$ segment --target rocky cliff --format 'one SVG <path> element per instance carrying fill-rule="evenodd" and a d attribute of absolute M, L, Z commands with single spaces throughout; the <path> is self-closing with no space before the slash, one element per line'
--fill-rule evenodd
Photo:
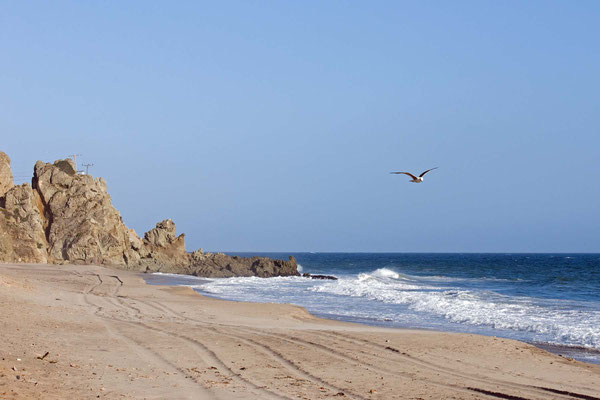
<path fill-rule="evenodd" d="M 11 161 L 9 157 L 4 153 L 0 151 L 0 197 L 4 196 L 8 190 L 14 186 L 13 181 L 13 176 L 11 167 L 10 163 Z"/>
<path fill-rule="evenodd" d="M 174 222 L 170 220 L 161 221 L 141 238 L 124 224 L 119 212 L 113 206 L 104 179 L 76 173 L 75 166 L 70 159 L 57 161 L 52 164 L 39 161 L 35 165 L 32 185 L 27 184 L 14 186 L 9 157 L 0 151 L 0 262 L 65 263 L 106 264 L 134 270 L 179 273 L 210 277 L 253 276 L 263 277 L 297 275 L 297 264 L 293 257 L 286 261 L 260 257 L 247 258 L 230 256 L 220 253 L 205 253 L 201 250 L 191 253 L 186 251 L 184 234 L 177 236 Z"/>

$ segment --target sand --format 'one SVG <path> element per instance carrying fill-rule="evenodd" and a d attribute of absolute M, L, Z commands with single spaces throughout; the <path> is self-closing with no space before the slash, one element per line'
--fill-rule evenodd
<path fill-rule="evenodd" d="M 485 336 L 371 327 L 316 318 L 300 307 L 289 305 L 230 302 L 203 297 L 191 289 L 146 285 L 140 274 L 93 266 L 15 265 L 5 264 L 0 267 L 0 399 L 338 399 L 550 399 L 600 399 L 600 366 L 570 360 L 521 342 Z"/>

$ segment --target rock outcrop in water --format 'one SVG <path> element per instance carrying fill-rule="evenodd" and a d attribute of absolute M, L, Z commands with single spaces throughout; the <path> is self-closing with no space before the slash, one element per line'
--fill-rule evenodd
<path fill-rule="evenodd" d="M 205 253 L 201 250 L 191 253 L 186 251 L 184 234 L 177 236 L 174 222 L 170 220 L 161 221 L 141 238 L 124 224 L 119 212 L 113 206 L 104 179 L 76 173 L 75 166 L 71 160 L 59 160 L 52 164 L 39 161 L 35 165 L 32 185 L 27 184 L 14 186 L 9 157 L 0 151 L 0 261 L 7 262 L 106 264 L 134 270 L 179 273 L 210 277 L 255 276 L 263 277 L 297 275 L 297 262 L 292 256 L 289 261 L 277 260 L 264 257 L 234 257 L 219 253 Z"/>

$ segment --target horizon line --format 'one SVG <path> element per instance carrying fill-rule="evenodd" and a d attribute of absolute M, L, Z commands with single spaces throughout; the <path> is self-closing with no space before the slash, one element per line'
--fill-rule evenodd
<path fill-rule="evenodd" d="M 260 251 L 252 250 L 254 251 L 226 250 L 228 251 L 222 250 L 216 251 L 204 249 L 204 252 L 215 253 L 290 253 L 288 254 L 297 253 L 322 254 L 579 254 L 600 255 L 600 251 L 596 252 L 567 252 L 561 251 L 557 252 L 513 251 L 499 251 L 495 252 L 483 251 L 479 252 L 475 251 L 457 251 L 453 252 L 443 251 L 433 251 L 429 252 L 417 251 Z"/>

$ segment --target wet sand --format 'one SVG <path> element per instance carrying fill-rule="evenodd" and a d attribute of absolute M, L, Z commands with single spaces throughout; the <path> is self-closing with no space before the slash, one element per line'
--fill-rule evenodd
<path fill-rule="evenodd" d="M 140 274 L 94 266 L 19 265 L 0 264 L 0 399 L 96 399 L 324 399 L 337 398 L 360 399 L 600 399 L 600 366 L 574 361 L 517 341 L 475 335 L 379 328 L 316 318 L 300 307 L 289 305 L 230 302 L 201 296 L 191 289 L 146 285 Z"/>

